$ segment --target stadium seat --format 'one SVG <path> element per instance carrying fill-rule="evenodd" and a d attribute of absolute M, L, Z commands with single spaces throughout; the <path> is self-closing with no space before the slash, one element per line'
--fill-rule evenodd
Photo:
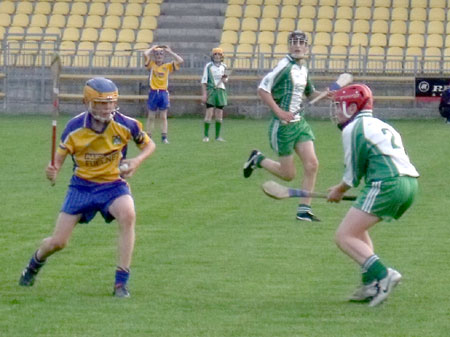
<path fill-rule="evenodd" d="M 32 2 L 28 2 L 22 1 L 23 2 L 18 2 L 17 5 L 15 13 L 18 14 L 26 14 L 28 15 L 32 13 L 33 11 L 33 6 Z"/>
<path fill-rule="evenodd" d="M 113 3 L 109 4 L 106 15 L 111 15 L 122 16 L 124 12 L 124 9 L 122 4 L 118 3 Z"/>
<path fill-rule="evenodd" d="M 279 16 L 279 11 L 278 6 L 270 5 L 265 5 L 263 8 L 262 17 L 265 18 L 278 18 Z"/>
<path fill-rule="evenodd" d="M 257 53 L 261 53 L 265 54 L 265 57 L 270 57 L 272 54 L 272 44 L 268 44 L 262 43 L 256 45 L 256 49 L 255 52 Z"/>
<path fill-rule="evenodd" d="M 0 3 L 0 13 L 11 14 L 13 14 L 15 11 L 15 7 L 14 2 L 10 1 L 3 1 L 1 2 Z"/>
<path fill-rule="evenodd" d="M 89 53 L 94 51 L 94 44 L 90 41 L 80 41 L 80 42 L 77 47 L 77 54 L 82 55 L 88 55 Z"/>
<path fill-rule="evenodd" d="M 373 3 L 372 0 L 356 0 L 356 7 L 371 7 Z"/>
<path fill-rule="evenodd" d="M 412 8 L 410 12 L 410 17 L 408 18 L 412 21 L 425 21 L 427 17 L 427 13 L 425 8 Z"/>
<path fill-rule="evenodd" d="M 97 15 L 91 15 L 86 17 L 85 28 L 95 28 L 97 29 L 102 27 L 102 17 L 101 17 Z"/>
<path fill-rule="evenodd" d="M 362 46 L 364 47 L 368 46 L 368 38 L 367 34 L 363 33 L 354 33 L 351 38 L 351 46 Z"/>
<path fill-rule="evenodd" d="M 354 18 L 354 19 L 359 20 L 357 19 L 370 20 L 371 18 L 371 9 L 367 7 L 357 7 L 355 11 Z"/>
<path fill-rule="evenodd" d="M 86 41 L 95 42 L 97 41 L 99 37 L 98 34 L 98 30 L 94 28 L 86 28 L 81 31 L 81 36 L 80 40 L 82 41 Z"/>
<path fill-rule="evenodd" d="M 267 5 L 275 5 L 277 6 L 281 4 L 281 0 L 264 0 L 264 4 Z"/>
<path fill-rule="evenodd" d="M 344 19 L 351 20 L 353 17 L 353 9 L 350 7 L 338 7 L 336 13 L 336 19 Z"/>
<path fill-rule="evenodd" d="M 141 42 L 152 43 L 153 41 L 153 32 L 150 30 L 140 30 L 137 34 L 136 38 L 136 42 Z"/>
<path fill-rule="evenodd" d="M 330 56 L 329 60 L 328 69 L 331 72 L 337 72 L 341 73 L 346 71 L 347 61 L 347 48 L 343 46 L 332 46 L 330 49 Z"/>
<path fill-rule="evenodd" d="M 440 48 L 432 47 L 425 49 L 423 60 L 424 60 L 423 65 L 423 71 L 426 73 L 441 73 L 441 67 L 442 53 Z"/>
<path fill-rule="evenodd" d="M 238 40 L 238 36 L 237 32 L 233 31 L 223 31 L 222 34 L 220 42 L 221 44 L 225 43 L 232 44 L 236 44 Z"/>
<path fill-rule="evenodd" d="M 411 21 L 409 24 L 409 29 L 408 33 L 411 34 L 425 34 L 425 22 L 423 21 Z"/>
<path fill-rule="evenodd" d="M 242 17 L 242 7 L 239 5 L 228 5 L 225 13 L 225 17 L 238 17 L 238 18 Z"/>
<path fill-rule="evenodd" d="M 84 26 L 84 16 L 78 15 L 70 15 L 68 18 L 66 27 L 81 28 Z"/>
<path fill-rule="evenodd" d="M 141 16 L 142 12 L 142 6 L 139 4 L 135 4 L 131 3 L 126 6 L 125 13 L 126 16 L 134 16 L 138 17 Z"/>
<path fill-rule="evenodd" d="M 151 16 L 145 16 L 141 18 L 140 27 L 140 29 L 146 29 L 155 30 L 157 27 L 157 20 L 155 17 Z"/>
<path fill-rule="evenodd" d="M 262 5 L 264 1 L 262 0 L 246 0 L 246 4 L 249 5 Z"/>
<path fill-rule="evenodd" d="M 247 5 L 245 8 L 244 13 L 244 17 L 248 17 L 259 18 L 261 17 L 261 7 L 256 5 Z"/>
<path fill-rule="evenodd" d="M 376 20 L 372 22 L 371 27 L 371 32 L 374 33 L 378 33 L 387 34 L 388 32 L 388 21 L 384 20 Z"/>
<path fill-rule="evenodd" d="M 39 42 L 42 38 L 43 30 L 41 27 L 33 26 L 35 27 L 29 27 L 26 32 L 26 39 L 29 40 L 39 40 Z"/>
<path fill-rule="evenodd" d="M 334 8 L 330 6 L 322 6 L 318 8 L 317 19 L 332 19 L 335 17 Z"/>
<path fill-rule="evenodd" d="M 273 51 L 274 54 L 279 54 L 283 56 L 288 52 L 288 49 L 286 44 L 276 44 Z"/>
<path fill-rule="evenodd" d="M 269 44 L 271 45 L 274 44 L 275 40 L 275 37 L 273 32 L 269 31 L 263 31 L 258 34 L 257 44 Z"/>
<path fill-rule="evenodd" d="M 278 31 L 291 31 L 295 30 L 295 20 L 290 18 L 281 18 L 278 25 Z"/>
<path fill-rule="evenodd" d="M 88 12 L 88 8 L 86 4 L 87 3 L 79 2 L 74 2 L 71 7 L 70 10 L 70 14 L 73 15 L 80 15 L 85 16 Z M 94 3 L 90 6 L 92 7 L 95 3 Z M 96 13 L 91 13 L 94 14 Z"/>
<path fill-rule="evenodd" d="M 407 42 L 407 46 L 410 47 L 416 47 L 423 48 L 425 44 L 424 39 L 424 35 L 420 34 L 410 34 L 408 37 Z"/>
<path fill-rule="evenodd" d="M 403 59 L 404 49 L 399 47 L 389 47 L 387 50 L 386 54 L 386 58 L 385 71 L 388 73 L 392 74 L 401 73 L 403 70 Z"/>
<path fill-rule="evenodd" d="M 118 29 L 120 28 L 121 22 L 120 17 L 116 16 L 106 16 L 105 20 L 104 21 L 103 28 Z"/>
<path fill-rule="evenodd" d="M 333 30 L 333 25 L 331 20 L 329 19 L 320 19 L 316 20 L 316 26 L 315 31 L 318 32 L 332 32 Z"/>
<path fill-rule="evenodd" d="M 336 0 L 319 0 L 319 6 L 335 6 L 336 4 Z"/>
<path fill-rule="evenodd" d="M 317 32 L 314 37 L 313 46 L 317 46 L 320 45 L 325 46 L 329 46 L 331 43 L 331 38 L 329 33 L 323 32 Z"/>
<path fill-rule="evenodd" d="M 368 72 L 382 73 L 384 70 L 385 64 L 384 60 L 385 56 L 385 51 L 383 47 L 378 46 L 374 46 L 369 48 L 367 53 L 368 57 L 367 59 L 366 68 Z"/>
<path fill-rule="evenodd" d="M 53 15 L 57 14 L 64 15 L 68 15 L 70 8 L 68 3 L 59 2 L 55 2 L 52 12 Z"/>
<path fill-rule="evenodd" d="M 95 15 L 104 16 L 106 13 L 106 8 L 104 3 L 94 2 L 90 5 L 89 10 L 89 15 Z"/>
<path fill-rule="evenodd" d="M 47 16 L 42 14 L 34 14 L 33 16 L 32 14 L 30 25 L 32 27 L 47 27 L 48 24 L 47 20 Z"/>
<path fill-rule="evenodd" d="M 444 23 L 441 21 L 429 21 L 427 24 L 427 34 L 444 34 Z M 449 32 L 450 34 L 450 31 Z"/>
<path fill-rule="evenodd" d="M 52 10 L 51 6 L 49 2 L 37 2 L 35 5 L 34 10 L 34 14 L 50 15 L 48 14 L 50 14 Z"/>
<path fill-rule="evenodd" d="M 384 7 L 377 7 L 373 9 L 372 19 L 375 20 L 389 20 L 390 16 L 389 9 Z"/>
<path fill-rule="evenodd" d="M 139 22 L 138 17 L 134 16 L 125 16 L 123 19 L 121 28 L 124 29 L 138 29 L 139 27 Z"/>
<path fill-rule="evenodd" d="M 395 7 L 397 8 L 393 8 L 391 14 L 391 20 L 401 20 L 406 21 L 409 19 L 408 16 L 408 10 L 407 8 L 399 7 Z"/>
<path fill-rule="evenodd" d="M 121 29 L 119 32 L 117 39 L 118 42 L 126 42 L 131 43 L 135 41 L 135 37 L 134 30 L 132 29 Z"/>
<path fill-rule="evenodd" d="M 422 48 L 415 47 L 411 47 L 406 49 L 405 56 L 404 69 L 405 73 L 414 73 L 421 72 L 422 68 L 421 64 L 423 56 L 422 55 Z"/>
<path fill-rule="evenodd" d="M 395 21 L 390 21 L 390 25 L 389 30 L 390 34 L 406 34 L 407 30 L 406 22 L 405 21 L 393 20 Z"/>
<path fill-rule="evenodd" d="M 357 46 L 355 47 L 350 47 L 348 51 L 347 70 L 347 71 L 352 72 L 359 72 L 364 67 L 365 61 L 365 57 L 366 51 L 365 47 Z"/>
<path fill-rule="evenodd" d="M 316 10 L 314 7 L 305 5 L 300 7 L 299 17 L 300 19 L 304 18 L 315 19 L 316 17 Z M 293 19 L 297 18 L 297 7 L 296 7 L 288 5 L 283 7 L 281 11 L 281 17 L 284 18 L 293 18 Z"/>
<path fill-rule="evenodd" d="M 388 46 L 391 47 L 397 47 L 404 48 L 406 45 L 406 39 L 404 34 L 391 34 L 389 38 L 389 41 Z"/>
<path fill-rule="evenodd" d="M 51 27 L 56 27 L 60 28 L 65 27 L 66 23 L 66 19 L 64 15 L 58 14 L 53 14 L 55 15 L 51 15 L 49 21 L 48 26 Z"/>
<path fill-rule="evenodd" d="M 69 41 L 79 41 L 80 37 L 80 34 L 78 29 L 76 28 L 66 28 L 63 33 L 62 38 L 62 40 Z"/>
<path fill-rule="evenodd" d="M 288 36 L 290 32 L 284 31 L 286 32 L 278 32 L 276 38 L 276 45 L 287 45 L 288 41 Z"/>
<path fill-rule="evenodd" d="M 332 40 L 332 45 L 335 46 L 342 46 L 346 47 L 350 45 L 350 41 L 349 36 L 347 33 L 334 33 Z"/>
<path fill-rule="evenodd" d="M 443 54 L 444 58 L 442 71 L 446 74 L 449 74 L 450 72 L 450 48 L 446 48 L 445 50 L 444 48 Z"/>
<path fill-rule="evenodd" d="M 411 0 L 411 8 L 427 8 L 427 1 L 423 0 Z M 396 0 L 394 0 L 395 3 Z M 405 2 L 404 0 L 403 2 Z"/>
<path fill-rule="evenodd" d="M 374 7 L 381 7 L 390 8 L 391 6 L 391 0 L 374 0 L 374 4 L 373 2 Z"/>
<path fill-rule="evenodd" d="M 239 37 L 239 44 L 255 44 L 256 42 L 256 36 L 255 32 L 251 31 L 242 31 Z"/>
<path fill-rule="evenodd" d="M 442 8 L 431 8 L 429 11 L 428 16 L 428 20 L 431 21 L 445 21 L 446 14 L 444 9 Z"/>
<path fill-rule="evenodd" d="M 338 0 L 337 2 L 337 6 L 340 7 L 353 7 L 355 2 L 355 0 Z"/>
<path fill-rule="evenodd" d="M 24 14 L 17 14 L 13 17 L 12 26 L 19 27 L 27 27 L 29 24 L 29 19 L 28 15 Z"/>
<path fill-rule="evenodd" d="M 233 64 L 233 67 L 237 69 L 247 69 L 251 67 L 251 58 L 253 58 L 254 54 L 253 49 L 254 49 L 252 45 L 248 44 L 240 44 L 237 46 L 236 53 L 236 57 Z"/>
<path fill-rule="evenodd" d="M 10 26 L 11 22 L 11 18 L 9 14 L 5 13 L 0 13 L 0 26 L 2 27 L 6 27 Z"/>
<path fill-rule="evenodd" d="M 443 48 L 444 44 L 443 37 L 441 34 L 429 34 L 426 40 L 426 45 L 424 45 L 428 48 L 433 47 L 439 48 Z"/>
<path fill-rule="evenodd" d="M 247 18 L 242 19 L 241 28 L 243 31 L 258 31 L 258 23 L 259 25 L 258 19 L 251 17 Z"/>
<path fill-rule="evenodd" d="M 349 33 L 351 30 L 351 25 L 350 20 L 344 19 L 337 19 L 334 26 L 334 31 L 337 32 L 342 32 Z"/>
<path fill-rule="evenodd" d="M 429 7 L 432 8 L 446 8 L 446 0 L 429 0 Z"/>
<path fill-rule="evenodd" d="M 445 42 L 445 48 L 450 48 L 450 35 L 446 35 Z"/>
<path fill-rule="evenodd" d="M 297 24 L 297 29 L 298 29 L 305 32 L 310 32 L 310 33 L 314 31 L 314 23 L 313 19 L 307 18 L 303 18 L 299 20 Z"/>
<path fill-rule="evenodd" d="M 76 46 L 74 42 L 73 41 L 65 40 L 67 41 L 62 41 L 59 48 L 61 50 L 67 51 L 67 53 L 72 54 L 74 54 L 76 50 Z"/>
<path fill-rule="evenodd" d="M 61 29 L 57 27 L 48 27 L 47 29 L 46 27 L 44 39 L 47 40 L 52 40 L 50 41 L 58 40 L 62 35 Z"/>
<path fill-rule="evenodd" d="M 223 30 L 226 30 L 239 31 L 240 27 L 240 21 L 238 18 L 234 17 L 226 17 L 224 21 Z"/>
<path fill-rule="evenodd" d="M 386 34 L 376 33 L 374 34 L 372 34 L 370 38 L 370 47 L 382 47 L 384 48 L 387 44 Z"/>
<path fill-rule="evenodd" d="M 273 32 L 276 31 L 276 20 L 273 18 L 262 18 L 260 21 L 260 31 L 269 31 Z"/>
<path fill-rule="evenodd" d="M 353 33 L 365 33 L 367 34 L 370 30 L 370 25 L 368 20 L 358 19 L 353 22 Z"/>
<path fill-rule="evenodd" d="M 99 41 L 102 42 L 116 42 L 117 37 L 116 30 L 114 29 L 109 28 L 105 28 L 100 32 Z"/>
<path fill-rule="evenodd" d="M 225 52 L 223 53 L 230 53 L 234 54 L 235 48 L 236 47 L 232 44 L 227 43 L 223 43 L 222 45 L 221 43 L 219 47 Z"/>
<path fill-rule="evenodd" d="M 318 5 L 318 1 L 320 0 L 283 0 L 283 5 L 288 5 L 299 6 L 300 4 L 303 6 L 314 6 Z"/>
<path fill-rule="evenodd" d="M 316 71 L 326 71 L 328 70 L 328 66 L 327 62 L 329 57 L 328 46 L 317 45 L 312 47 L 311 52 L 310 63 L 310 67 Z"/>

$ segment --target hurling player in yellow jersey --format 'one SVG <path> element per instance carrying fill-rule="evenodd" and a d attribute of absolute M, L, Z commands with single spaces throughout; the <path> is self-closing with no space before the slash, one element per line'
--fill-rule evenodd
<path fill-rule="evenodd" d="M 108 79 L 99 77 L 88 80 L 84 88 L 84 100 L 87 110 L 73 118 L 68 122 L 62 134 L 60 144 L 55 155 L 54 166 L 50 163 L 46 169 L 46 175 L 49 180 L 54 182 L 67 156 L 71 155 L 74 165 L 73 175 L 52 235 L 44 239 L 24 270 L 19 281 L 21 286 L 32 286 L 39 271 L 48 257 L 66 246 L 77 223 L 89 223 L 99 211 L 107 223 L 116 219 L 119 225 L 118 262 L 115 276 L 114 297 L 129 297 L 127 285 L 135 238 L 135 207 L 128 184 L 124 179 L 132 176 L 145 159 L 155 151 L 155 144 L 142 129 L 140 122 L 119 112 L 117 107 L 118 90 L 115 84 Z M 127 159 L 127 143 L 132 140 L 141 151 L 136 157 Z"/>
<path fill-rule="evenodd" d="M 168 89 L 168 82 L 169 74 L 179 69 L 180 65 L 185 61 L 180 56 L 175 53 L 167 46 L 161 46 L 155 45 L 144 52 L 145 61 L 145 65 L 149 73 L 149 94 L 147 104 L 148 114 L 146 128 L 147 133 L 151 136 L 154 126 L 154 122 L 158 109 L 161 122 L 161 131 L 162 143 L 167 144 L 169 143 L 167 136 L 168 129 L 167 116 L 167 112 L 170 105 Z M 164 63 L 167 54 L 173 58 L 172 62 Z"/>

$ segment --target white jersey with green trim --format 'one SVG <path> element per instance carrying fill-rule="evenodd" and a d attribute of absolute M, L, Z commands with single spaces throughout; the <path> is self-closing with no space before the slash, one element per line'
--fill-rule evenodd
<path fill-rule="evenodd" d="M 404 148 L 401 136 L 392 126 L 372 116 L 371 111 L 367 110 L 362 112 L 349 124 L 344 129 L 342 133 L 344 152 L 345 169 L 343 180 L 347 185 L 354 187 L 358 186 L 362 177 L 365 177 L 365 182 L 370 183 L 374 181 L 382 180 L 400 176 L 406 176 L 417 177 L 420 175 L 412 164 Z"/>
<path fill-rule="evenodd" d="M 222 62 L 220 64 L 216 64 L 213 62 L 209 62 L 205 65 L 201 81 L 202 84 L 206 84 L 209 89 L 219 88 L 226 89 L 225 85 L 222 80 L 222 79 L 226 72 L 227 68 L 226 64 Z"/>

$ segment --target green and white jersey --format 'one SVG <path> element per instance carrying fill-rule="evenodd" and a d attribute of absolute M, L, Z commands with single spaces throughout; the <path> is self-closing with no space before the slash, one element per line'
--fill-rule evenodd
<path fill-rule="evenodd" d="M 206 84 L 208 90 L 218 88 L 225 89 L 225 85 L 221 80 L 226 71 L 227 67 L 223 62 L 217 65 L 213 62 L 210 62 L 205 65 L 201 82 L 202 84 Z"/>
<path fill-rule="evenodd" d="M 311 95 L 315 90 L 314 86 L 309 78 L 308 70 L 305 64 L 297 64 L 291 56 L 288 55 L 282 59 L 274 69 L 263 78 L 259 86 L 259 88 L 267 92 L 271 93 L 274 100 L 281 109 L 295 114 L 301 112 L 302 108 L 303 97 Z M 278 119 L 276 116 L 273 117 Z"/>
<path fill-rule="evenodd" d="M 378 119 L 373 117 L 371 111 L 367 110 L 362 112 L 349 124 L 343 130 L 342 134 L 344 153 L 345 169 L 343 180 L 347 185 L 355 187 L 359 185 L 361 178 L 365 176 L 365 182 L 368 183 L 400 176 L 418 177 L 419 173 L 411 163 L 405 151 L 400 134 L 390 125 Z"/>

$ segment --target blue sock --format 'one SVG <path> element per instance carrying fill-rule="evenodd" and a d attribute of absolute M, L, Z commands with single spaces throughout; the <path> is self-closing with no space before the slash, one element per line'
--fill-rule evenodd
<path fill-rule="evenodd" d="M 115 275 L 115 284 L 116 286 L 120 284 L 127 284 L 129 278 L 130 272 L 130 270 L 128 269 L 124 269 L 120 267 L 117 267 Z"/>
<path fill-rule="evenodd" d="M 37 251 L 36 251 L 31 258 L 29 264 L 29 268 L 35 271 L 39 271 L 40 268 L 45 264 L 45 260 L 42 261 L 37 258 Z"/>

